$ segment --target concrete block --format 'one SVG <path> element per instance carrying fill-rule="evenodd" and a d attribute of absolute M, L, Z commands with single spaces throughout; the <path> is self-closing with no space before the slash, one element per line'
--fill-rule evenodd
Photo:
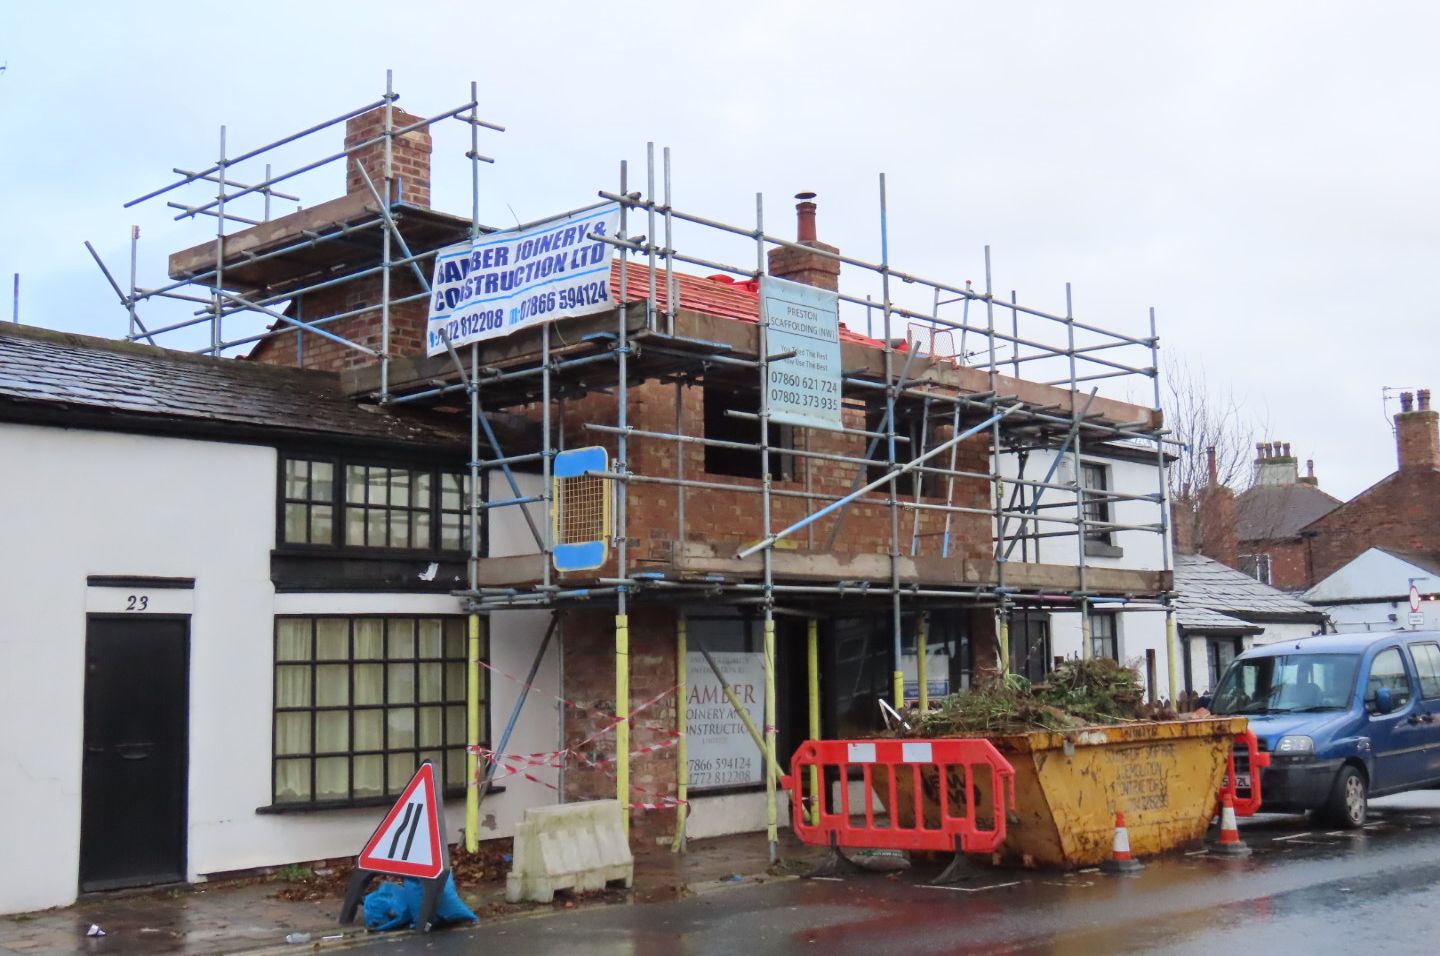
<path fill-rule="evenodd" d="M 622 807 L 614 799 L 529 808 L 515 830 L 512 871 L 507 876 L 506 897 L 509 902 L 551 902 L 557 889 L 582 892 L 604 889 L 609 883 L 622 880 L 627 888 L 633 884 L 634 861 L 622 824 Z"/>

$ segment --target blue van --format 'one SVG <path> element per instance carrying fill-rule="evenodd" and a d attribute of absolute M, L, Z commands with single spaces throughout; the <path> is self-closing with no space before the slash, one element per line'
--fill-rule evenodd
<path fill-rule="evenodd" d="M 1416 789 L 1440 787 L 1440 632 L 1403 631 L 1384 634 L 1362 633 L 1328 635 L 1255 647 L 1235 659 L 1222 677 L 1209 708 L 1217 715 L 1245 715 L 1263 750 L 1271 754 L 1271 766 L 1261 772 L 1263 812 L 1313 812 L 1318 821 L 1353 829 L 1365 824 L 1368 798 Z M 1245 796 L 1252 781 L 1238 751 L 1236 790 Z"/>

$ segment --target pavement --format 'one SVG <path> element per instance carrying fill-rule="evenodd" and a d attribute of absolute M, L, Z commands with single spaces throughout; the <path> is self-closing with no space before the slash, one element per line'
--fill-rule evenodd
<path fill-rule="evenodd" d="M 322 898 L 293 901 L 276 896 L 292 884 L 281 875 L 213 882 L 154 890 L 90 894 L 71 907 L 0 917 L 0 954 L 121 954 L 194 956 L 310 950 L 316 942 L 324 949 L 353 945 L 369 936 L 362 927 L 341 927 L 336 922 L 343 895 L 342 887 L 324 887 Z M 745 834 L 692 842 L 686 854 L 672 854 L 667 845 L 637 849 L 634 892 L 611 891 L 578 899 L 560 898 L 552 905 L 505 903 L 503 882 L 488 883 L 462 894 L 487 925 L 546 914 L 609 907 L 619 903 L 673 901 L 719 888 L 761 884 L 775 880 L 763 834 Z M 781 853 L 785 863 L 775 874 L 806 870 L 824 854 L 782 833 Z M 294 933 L 310 936 L 310 947 L 288 946 L 285 936 Z M 86 936 L 92 924 L 105 931 L 102 937 Z"/>

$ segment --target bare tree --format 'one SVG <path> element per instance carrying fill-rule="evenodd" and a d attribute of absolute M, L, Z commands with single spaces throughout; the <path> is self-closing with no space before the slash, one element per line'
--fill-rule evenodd
<path fill-rule="evenodd" d="M 1262 431 L 1261 424 L 1231 390 L 1212 387 L 1203 368 L 1171 353 L 1164 360 L 1162 401 L 1166 424 L 1174 439 L 1183 443 L 1183 448 L 1175 450 L 1179 457 L 1169 465 L 1169 483 L 1172 497 L 1193 497 L 1210 482 L 1208 452 L 1214 449 L 1218 483 L 1238 493 L 1251 484 L 1255 442 Z"/>

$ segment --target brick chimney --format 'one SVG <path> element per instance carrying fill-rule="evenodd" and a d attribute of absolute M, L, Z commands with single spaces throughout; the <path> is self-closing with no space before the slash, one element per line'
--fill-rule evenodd
<path fill-rule="evenodd" d="M 346 165 L 346 193 L 370 193 L 359 170 L 362 165 L 382 197 L 386 192 L 384 171 L 385 141 L 385 110 L 383 106 L 346 121 L 345 149 L 350 150 L 369 140 L 377 140 L 349 154 Z M 431 200 L 430 167 L 432 140 L 429 128 L 425 127 L 393 137 L 391 166 L 394 179 L 392 199 L 428 208 Z M 401 129 L 423 119 L 391 106 L 391 129 Z"/>
<path fill-rule="evenodd" d="M 1399 471 L 1403 472 L 1420 469 L 1440 469 L 1440 414 L 1431 409 L 1429 389 L 1421 389 L 1412 396 L 1408 391 L 1400 394 L 1401 410 L 1394 418 Z"/>
<path fill-rule="evenodd" d="M 768 271 L 773 276 L 837 292 L 840 269 L 839 261 L 817 253 L 791 247 L 778 247 L 768 251 Z M 811 192 L 797 193 L 797 243 L 807 248 L 838 255 L 838 248 L 821 242 L 817 239 L 815 194 Z"/>
<path fill-rule="evenodd" d="M 1291 454 L 1290 443 L 1272 442 L 1257 444 L 1257 456 L 1254 463 L 1255 484 L 1264 486 L 1296 484 L 1298 478 L 1298 460 Z"/>
<path fill-rule="evenodd" d="M 1298 483 L 1318 487 L 1318 478 L 1315 474 L 1313 459 L 1307 459 L 1306 464 L 1306 474 L 1297 479 Z"/>
<path fill-rule="evenodd" d="M 1236 525 L 1235 495 L 1231 489 L 1219 482 L 1216 451 L 1213 446 L 1206 449 L 1208 481 L 1197 497 L 1195 547 L 1198 552 L 1232 568 L 1237 566 L 1239 553 Z"/>

